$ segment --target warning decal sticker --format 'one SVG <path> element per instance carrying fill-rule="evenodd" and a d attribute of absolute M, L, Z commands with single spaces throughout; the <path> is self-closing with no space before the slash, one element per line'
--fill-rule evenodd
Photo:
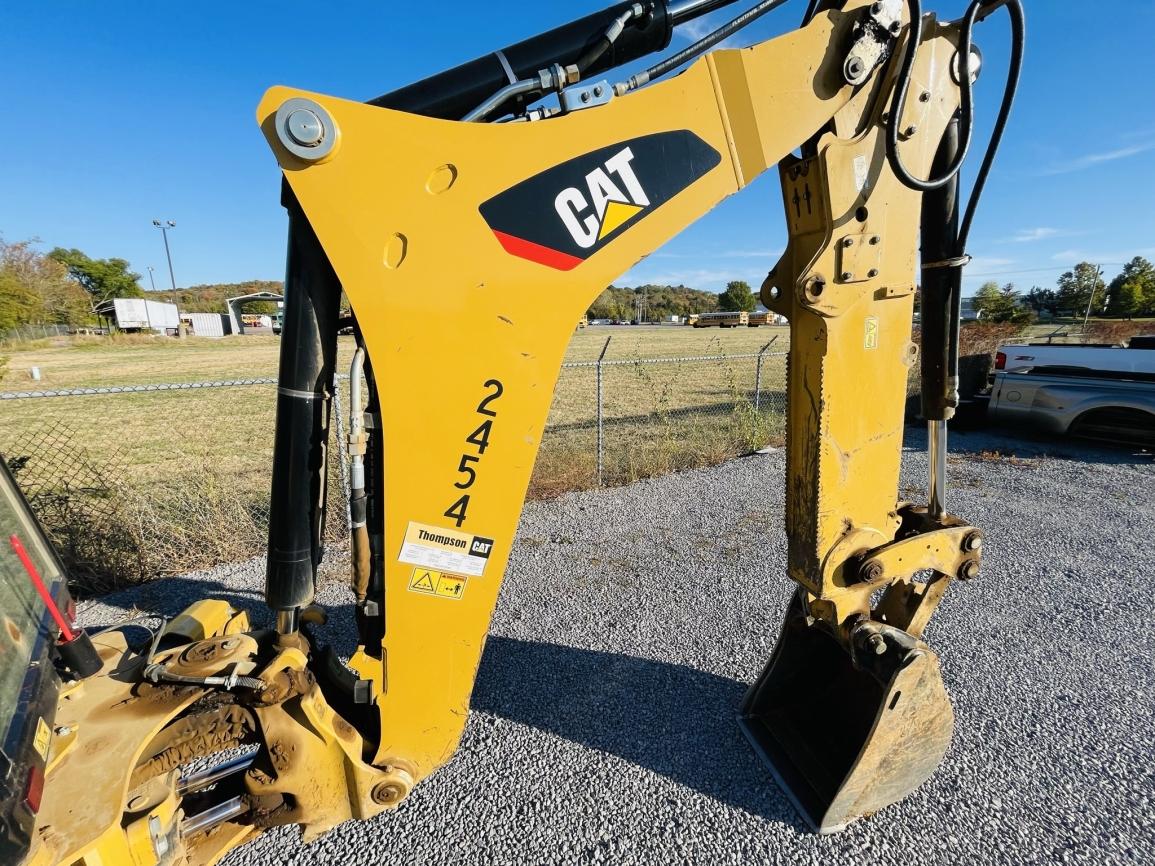
<path fill-rule="evenodd" d="M 474 576 L 482 576 L 494 545 L 494 539 L 410 521 L 399 557 L 400 562 L 424 567 L 440 572 L 449 572 Z"/>
<path fill-rule="evenodd" d="M 47 761 L 49 748 L 51 740 L 51 730 L 42 717 L 38 719 L 34 740 L 34 747 L 43 760 Z"/>
<path fill-rule="evenodd" d="M 414 569 L 409 582 L 409 590 L 413 592 L 460 600 L 463 594 L 467 580 L 464 576 L 444 573 L 423 567 Z"/>

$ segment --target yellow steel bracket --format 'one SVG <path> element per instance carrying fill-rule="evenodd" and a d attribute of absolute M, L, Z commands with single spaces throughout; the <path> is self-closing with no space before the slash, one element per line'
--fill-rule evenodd
<path fill-rule="evenodd" d="M 845 627 L 851 617 L 870 613 L 869 598 L 857 571 L 863 554 L 892 542 L 902 522 L 896 504 L 907 381 L 918 354 L 911 335 L 921 195 L 901 184 L 887 165 L 882 114 L 890 106 L 864 90 L 835 119 L 835 128 L 853 135 L 826 134 L 819 142 L 817 156 L 783 160 L 780 171 L 790 244 L 762 287 L 762 302 L 791 321 L 791 357 L 787 385 L 789 411 L 787 511 L 790 575 L 821 603 L 811 606 L 836 627 Z M 958 106 L 958 89 L 941 70 L 948 70 L 956 52 L 957 29 L 928 20 L 912 77 L 919 122 L 901 146 L 904 161 L 917 175 L 926 176 L 946 126 Z"/>
<path fill-rule="evenodd" d="M 845 10 L 819 15 L 809 26 L 753 48 L 713 53 L 670 80 L 596 108 L 541 122 L 485 125 L 437 120 L 282 87 L 267 92 L 256 114 L 277 159 L 353 305 L 371 362 L 382 408 L 385 492 L 385 634 L 383 660 L 360 653 L 351 662 L 361 677 L 374 680 L 381 720 L 377 766 L 404 767 L 417 781 L 449 758 L 463 731 L 471 689 L 564 353 L 575 323 L 606 284 L 779 160 L 848 105 L 855 91 L 841 77 L 852 22 L 868 3 L 851 1 Z M 588 254 L 555 257 L 532 238 L 516 236 L 483 210 L 511 190 L 561 166 L 572 166 L 571 179 L 523 200 L 508 219 L 541 212 L 541 223 L 563 221 Z M 326 158 L 310 163 L 290 153 L 277 133 L 277 112 L 293 99 L 308 100 L 326 114 L 336 131 Z M 676 191 L 646 185 L 645 175 L 665 172 L 674 162 L 688 177 Z M 677 144 L 685 159 L 647 150 L 654 137 Z M 474 563 L 462 554 L 462 544 L 486 554 Z"/>

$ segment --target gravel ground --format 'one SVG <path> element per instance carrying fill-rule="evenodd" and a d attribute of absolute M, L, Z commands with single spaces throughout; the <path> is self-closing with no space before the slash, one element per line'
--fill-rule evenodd
<path fill-rule="evenodd" d="M 808 833 L 738 731 L 734 716 L 745 689 L 769 657 L 792 586 L 784 577 L 783 454 L 757 456 L 616 489 L 569 495 L 527 507 L 479 673 L 470 720 L 459 754 L 393 813 L 340 827 L 311 846 L 301 847 L 297 829 L 272 831 L 230 855 L 225 864 L 735 863 L 739 862 L 917 864 L 1155 863 L 1155 608 L 1149 540 L 1155 537 L 1155 469 L 1151 456 L 1054 441 L 1027 441 L 977 433 L 952 435 L 950 505 L 986 532 L 983 576 L 951 589 L 926 635 L 938 651 L 957 719 L 953 745 L 934 778 L 907 799 L 833 837 Z M 252 562 L 146 586 L 85 608 L 88 623 L 109 622 L 131 606 L 173 613 L 196 598 L 214 594 L 259 609 L 264 563 Z M 911 430 L 904 462 L 903 496 L 924 499 L 926 462 L 920 432 Z M 325 604 L 349 605 L 345 589 L 333 582 L 320 591 Z"/>

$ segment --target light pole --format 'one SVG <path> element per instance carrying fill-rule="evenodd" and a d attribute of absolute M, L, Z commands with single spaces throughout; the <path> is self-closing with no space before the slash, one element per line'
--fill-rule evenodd
<path fill-rule="evenodd" d="M 175 293 L 176 288 L 169 246 L 167 239 L 167 230 L 170 228 L 175 228 L 176 224 L 174 220 L 167 220 L 163 221 L 156 219 L 152 221 L 154 226 L 160 228 L 162 232 L 170 274 L 170 278 L 172 289 Z"/>
<path fill-rule="evenodd" d="M 151 289 L 155 293 L 156 291 L 154 275 L 154 268 L 151 266 L 147 266 L 148 273 L 149 273 Z"/>
<path fill-rule="evenodd" d="M 1085 316 L 1082 331 L 1084 335 L 1086 333 L 1089 317 L 1093 303 L 1095 294 L 1097 287 L 1097 283 L 1102 279 L 1102 266 L 1098 266 L 1094 283 L 1092 285 L 1092 289 Z"/>

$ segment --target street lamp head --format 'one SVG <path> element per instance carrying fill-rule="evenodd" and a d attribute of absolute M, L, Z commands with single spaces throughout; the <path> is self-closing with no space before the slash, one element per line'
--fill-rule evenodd
<path fill-rule="evenodd" d="M 162 225 L 161 221 L 157 219 L 155 219 L 151 222 L 154 226 L 159 227 Z"/>
<path fill-rule="evenodd" d="M 176 225 L 175 221 L 171 220 L 167 220 L 167 226 L 170 227 L 175 227 Z"/>

